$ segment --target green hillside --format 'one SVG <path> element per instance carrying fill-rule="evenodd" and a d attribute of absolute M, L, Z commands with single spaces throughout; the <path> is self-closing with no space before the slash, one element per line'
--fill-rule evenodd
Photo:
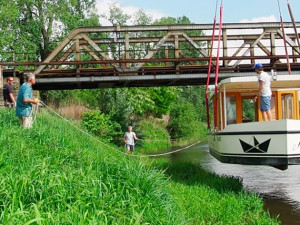
<path fill-rule="evenodd" d="M 241 182 L 237 179 L 220 177 L 206 172 L 197 167 L 191 167 L 184 165 L 173 165 L 165 160 L 151 161 L 147 159 L 142 160 L 121 154 L 100 144 L 96 141 L 83 134 L 66 122 L 44 111 L 39 114 L 33 129 L 27 130 L 20 128 L 13 111 L 5 110 L 0 110 L 0 224 L 167 224 L 277 224 L 276 220 L 270 219 L 267 213 L 263 212 L 262 200 L 256 196 L 243 193 Z"/>

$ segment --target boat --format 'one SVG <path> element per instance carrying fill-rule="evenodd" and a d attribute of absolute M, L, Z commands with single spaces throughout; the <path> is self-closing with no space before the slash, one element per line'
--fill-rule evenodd
<path fill-rule="evenodd" d="M 222 80 L 219 84 L 217 100 L 218 104 L 217 125 L 208 136 L 209 150 L 211 155 L 223 163 L 241 164 L 250 165 L 267 165 L 283 170 L 287 169 L 289 165 L 300 165 L 300 135 L 299 102 L 300 75 L 274 75 L 271 85 L 272 92 L 271 109 L 273 119 L 270 121 L 262 121 L 262 117 L 259 108 L 258 103 L 253 101 L 258 89 L 258 81 L 256 76 L 242 77 L 233 77 Z"/>

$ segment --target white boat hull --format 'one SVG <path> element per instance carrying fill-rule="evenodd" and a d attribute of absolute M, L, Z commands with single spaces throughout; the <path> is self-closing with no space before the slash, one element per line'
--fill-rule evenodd
<path fill-rule="evenodd" d="M 277 120 L 279 121 L 245 123 L 228 125 L 225 129 L 220 132 L 211 134 L 209 137 L 209 142 L 210 154 L 220 161 L 226 163 L 256 165 L 268 165 L 284 169 L 286 169 L 288 165 L 296 165 L 300 164 L 300 120 Z"/>

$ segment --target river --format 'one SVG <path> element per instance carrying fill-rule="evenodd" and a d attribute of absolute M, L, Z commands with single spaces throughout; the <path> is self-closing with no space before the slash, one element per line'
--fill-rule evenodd
<path fill-rule="evenodd" d="M 300 165 L 290 166 L 287 170 L 283 171 L 267 166 L 253 166 L 230 164 L 225 164 L 221 163 L 209 154 L 208 145 L 200 145 L 192 147 L 184 151 L 172 154 L 170 157 L 174 160 L 178 161 L 181 160 L 189 161 L 194 163 L 198 163 L 205 169 L 211 172 L 221 175 L 237 176 L 243 178 L 243 186 L 246 191 L 258 193 L 263 197 L 265 210 L 269 212 L 272 217 L 279 215 L 279 219 L 283 225 L 300 225 Z"/>

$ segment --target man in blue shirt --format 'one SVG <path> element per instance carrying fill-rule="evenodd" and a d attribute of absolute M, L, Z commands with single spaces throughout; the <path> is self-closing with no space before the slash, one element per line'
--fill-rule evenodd
<path fill-rule="evenodd" d="M 19 118 L 21 126 L 22 126 L 27 129 L 32 127 L 33 120 L 32 119 L 32 104 L 38 104 L 38 99 L 31 99 L 33 98 L 32 93 L 32 87 L 35 83 L 35 76 L 33 73 L 29 73 L 25 75 L 25 78 L 26 82 L 20 87 L 17 99 L 16 112 L 16 114 Z"/>

